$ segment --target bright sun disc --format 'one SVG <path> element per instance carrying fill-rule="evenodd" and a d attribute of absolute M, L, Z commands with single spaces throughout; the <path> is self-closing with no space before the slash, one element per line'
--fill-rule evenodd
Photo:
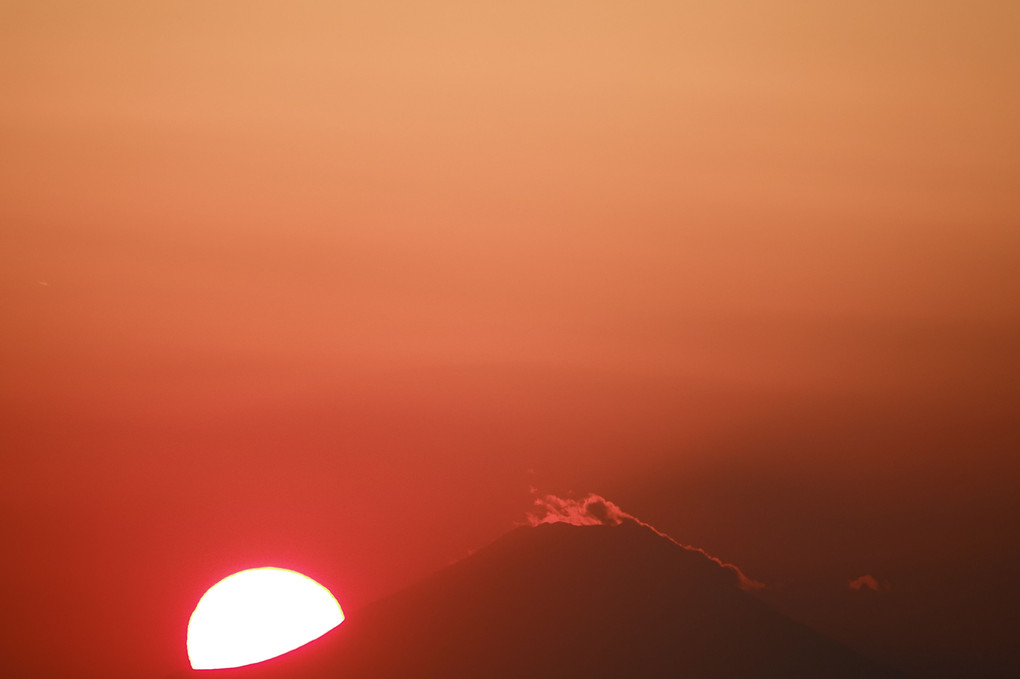
<path fill-rule="evenodd" d="M 187 648 L 192 669 L 216 669 L 238 667 L 264 661 L 295 649 L 325 634 L 344 620 L 344 615 L 338 602 L 326 588 L 306 576 L 291 570 L 268 567 L 240 571 L 218 582 L 202 596 L 190 618 L 187 634 Z"/>

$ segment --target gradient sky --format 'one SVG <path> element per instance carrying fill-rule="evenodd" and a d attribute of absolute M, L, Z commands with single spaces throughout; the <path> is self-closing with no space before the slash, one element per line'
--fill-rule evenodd
<path fill-rule="evenodd" d="M 16 675 L 160 676 L 184 663 L 184 624 L 201 591 L 235 569 L 270 563 L 303 571 L 331 588 L 349 611 L 477 549 L 524 518 L 533 485 L 544 492 L 597 492 L 686 543 L 701 546 L 763 582 L 841 587 L 867 573 L 909 592 L 896 619 L 919 625 L 894 651 L 994 656 L 1018 589 L 1007 576 L 1017 563 L 1020 375 L 1020 134 L 1020 11 L 1013 2 L 499 2 L 96 2 L 0 1 L 0 510 L 7 598 L 0 662 Z"/>

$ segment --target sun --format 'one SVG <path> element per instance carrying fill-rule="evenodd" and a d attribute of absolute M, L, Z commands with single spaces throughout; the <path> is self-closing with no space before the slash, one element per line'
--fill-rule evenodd
<path fill-rule="evenodd" d="M 202 596 L 190 618 L 187 633 L 187 649 L 192 669 L 218 669 L 244 666 L 270 659 L 295 649 L 319 637 L 339 625 L 345 619 L 341 607 L 330 591 L 304 574 L 271 566 L 240 571 L 221 580 Z"/>

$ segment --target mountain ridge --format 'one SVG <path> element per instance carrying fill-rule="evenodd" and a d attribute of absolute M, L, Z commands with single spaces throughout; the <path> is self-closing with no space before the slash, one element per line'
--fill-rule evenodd
<path fill-rule="evenodd" d="M 683 547 L 646 526 L 626 520 L 618 525 L 577 526 L 558 523 L 519 527 L 472 554 L 408 588 L 366 607 L 323 638 L 280 658 L 243 668 L 195 672 L 211 679 L 296 679 L 420 677 L 672 677 L 829 677 L 833 679 L 904 676 L 878 664 L 788 618 L 740 588 L 739 576 L 698 550 Z"/>

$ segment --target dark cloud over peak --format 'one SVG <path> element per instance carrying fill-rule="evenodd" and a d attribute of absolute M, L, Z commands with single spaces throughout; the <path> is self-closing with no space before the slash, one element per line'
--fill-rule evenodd
<path fill-rule="evenodd" d="M 849 581 L 848 586 L 855 591 L 861 591 L 867 589 L 878 592 L 883 591 L 889 591 L 892 585 L 887 581 L 879 582 L 876 578 L 869 574 L 865 574 L 855 579 Z"/>

